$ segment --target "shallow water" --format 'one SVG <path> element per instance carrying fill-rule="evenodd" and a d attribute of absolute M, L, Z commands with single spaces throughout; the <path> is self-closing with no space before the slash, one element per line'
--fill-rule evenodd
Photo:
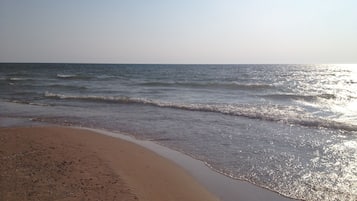
<path fill-rule="evenodd" d="M 56 64 L 0 64 L 0 108 L 2 116 L 25 117 L 40 121 L 71 125 L 79 125 L 116 131 L 124 131 L 138 138 L 154 141 L 202 160 L 210 167 L 233 178 L 241 179 L 295 198 L 310 200 L 357 200 L 357 72 L 352 66 L 340 65 L 120 65 Z"/>

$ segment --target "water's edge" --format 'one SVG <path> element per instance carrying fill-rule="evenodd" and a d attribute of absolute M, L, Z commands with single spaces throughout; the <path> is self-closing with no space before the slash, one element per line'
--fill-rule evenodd
<path fill-rule="evenodd" d="M 72 128 L 87 130 L 113 137 L 125 140 L 146 148 L 171 161 L 178 165 L 185 170 L 202 185 L 223 201 L 233 201 L 242 200 L 257 201 L 261 200 L 280 201 L 291 201 L 296 200 L 287 197 L 269 189 L 263 188 L 255 185 L 246 181 L 234 179 L 223 174 L 210 167 L 205 163 L 186 154 L 169 148 L 153 141 L 143 140 L 138 139 L 131 135 L 120 131 L 114 132 L 101 129 L 97 129 L 73 126 Z"/>
<path fill-rule="evenodd" d="M 249 182 L 232 178 L 215 170 L 204 162 L 189 155 L 167 147 L 154 141 L 138 139 L 128 133 L 120 131 L 110 131 L 103 129 L 101 129 L 77 126 L 68 126 L 37 121 L 32 119 L 16 117 L 8 117 L 0 116 L 0 128 L 9 127 L 32 127 L 55 126 L 67 127 L 91 131 L 96 133 L 128 141 L 135 144 L 143 147 L 173 162 L 182 168 L 199 183 L 216 196 L 223 201 L 260 201 L 264 200 L 271 201 L 293 201 L 296 199 L 289 198 L 269 189 L 258 186 Z"/>

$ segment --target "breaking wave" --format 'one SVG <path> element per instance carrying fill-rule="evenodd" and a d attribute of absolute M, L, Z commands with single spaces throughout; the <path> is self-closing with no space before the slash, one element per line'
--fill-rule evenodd
<path fill-rule="evenodd" d="M 285 99 L 294 100 L 298 100 L 311 101 L 315 101 L 321 98 L 324 99 L 336 99 L 336 95 L 332 94 L 324 94 L 310 95 L 306 95 L 288 94 L 270 94 L 266 95 L 261 95 L 261 97 L 266 98 L 278 100 L 287 100 Z"/>
<path fill-rule="evenodd" d="M 57 74 L 56 77 L 62 79 L 74 79 L 85 80 L 92 79 L 93 77 L 86 75 L 70 74 Z"/>
<path fill-rule="evenodd" d="M 10 81 L 21 81 L 32 80 L 30 78 L 26 78 L 16 77 L 11 77 L 7 79 Z"/>
<path fill-rule="evenodd" d="M 61 99 L 67 99 L 87 101 L 118 103 L 129 104 L 143 104 L 166 108 L 170 108 L 194 111 L 213 112 L 219 113 L 227 115 L 246 117 L 248 118 L 285 123 L 290 124 L 295 124 L 310 127 L 316 127 L 336 129 L 348 131 L 357 131 L 357 125 L 349 124 L 332 120 L 314 116 L 306 112 L 302 108 L 295 106 L 269 105 L 232 104 L 190 104 L 159 101 L 143 98 L 135 98 L 123 96 L 82 96 L 58 94 L 47 92 L 43 95 L 48 98 Z"/>
<path fill-rule="evenodd" d="M 76 77 L 76 75 L 70 74 L 57 74 L 57 77 L 60 78 L 71 78 Z"/>
<path fill-rule="evenodd" d="M 236 82 L 146 82 L 144 83 L 139 84 L 143 86 L 172 87 L 179 87 L 200 88 L 206 88 L 221 89 L 219 88 L 226 89 L 240 89 L 247 90 L 251 89 L 252 90 L 257 89 L 255 90 L 262 89 L 260 90 L 267 89 L 275 87 L 273 85 L 257 83 L 249 83 L 245 84 Z"/>

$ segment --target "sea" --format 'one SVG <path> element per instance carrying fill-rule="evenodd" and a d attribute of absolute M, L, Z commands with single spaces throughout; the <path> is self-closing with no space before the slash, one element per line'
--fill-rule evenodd
<path fill-rule="evenodd" d="M 213 170 L 232 178 L 246 181 L 289 197 L 304 200 L 357 200 L 357 65 L 350 64 L 318 65 L 263 65 L 190 65 L 126 64 L 2 63 L 0 67 L 0 118 L 21 118 L 36 122 L 101 129 L 114 132 L 121 132 L 139 139 L 152 141 L 183 153 L 202 161 Z"/>

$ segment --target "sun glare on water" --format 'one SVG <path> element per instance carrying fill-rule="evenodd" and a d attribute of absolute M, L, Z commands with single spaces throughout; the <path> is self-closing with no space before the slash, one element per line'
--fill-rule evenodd
<path fill-rule="evenodd" d="M 338 65 L 337 65 L 340 69 L 346 73 L 344 78 L 340 77 L 345 81 L 345 84 L 343 84 L 344 89 L 346 93 L 345 98 L 345 100 L 342 106 L 348 120 L 352 121 L 352 122 L 357 124 L 357 64 L 340 64 Z"/>
<path fill-rule="evenodd" d="M 332 64 L 330 65 L 317 65 L 317 67 L 324 71 L 324 76 L 321 77 L 318 86 L 315 86 L 317 91 L 318 89 L 321 93 L 330 94 L 336 98 L 328 99 L 324 99 L 319 103 L 321 107 L 333 112 L 335 114 L 332 118 L 337 121 L 345 123 L 349 123 L 357 125 L 357 64 Z"/>

